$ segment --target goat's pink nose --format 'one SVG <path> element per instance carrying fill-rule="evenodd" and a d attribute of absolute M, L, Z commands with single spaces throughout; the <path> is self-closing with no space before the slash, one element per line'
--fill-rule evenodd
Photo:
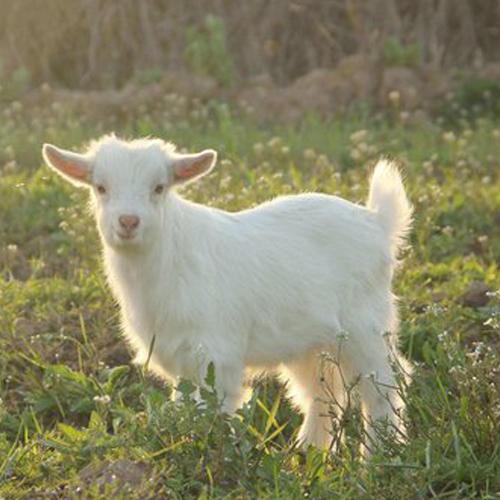
<path fill-rule="evenodd" d="M 121 215 L 119 218 L 119 222 L 122 228 L 126 230 L 128 232 L 130 232 L 134 230 L 139 226 L 140 220 L 138 216 L 132 215 Z"/>

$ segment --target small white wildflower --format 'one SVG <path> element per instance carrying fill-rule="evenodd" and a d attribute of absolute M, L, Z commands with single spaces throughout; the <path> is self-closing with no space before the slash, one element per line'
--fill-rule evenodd
<path fill-rule="evenodd" d="M 365 142 L 361 142 L 357 145 L 357 149 L 361 152 L 359 153 L 365 154 L 368 152 L 369 148 L 369 147 Z"/>
<path fill-rule="evenodd" d="M 398 105 L 400 101 L 401 96 L 399 91 L 395 90 L 393 90 L 389 92 L 388 97 L 390 102 L 394 105 Z"/>
<path fill-rule="evenodd" d="M 111 401 L 111 400 L 110 396 L 106 394 L 107 395 L 97 396 L 97 395 L 93 397 L 94 402 L 105 405 L 109 404 Z"/>
<path fill-rule="evenodd" d="M 264 145 L 262 143 L 258 142 L 253 145 L 253 150 L 256 155 L 261 155 L 264 149 Z"/>
<path fill-rule="evenodd" d="M 355 132 L 350 135 L 350 141 L 356 144 L 363 141 L 367 138 L 368 134 L 368 130 L 362 129 Z"/>
<path fill-rule="evenodd" d="M 453 131 L 444 132 L 442 137 L 445 142 L 451 143 L 455 142 L 456 138 L 456 137 Z"/>
<path fill-rule="evenodd" d="M 312 149 L 306 149 L 305 151 L 304 149 L 303 155 L 306 160 L 314 160 L 316 157 L 317 156 L 315 151 Z"/>
<path fill-rule="evenodd" d="M 361 152 L 357 149 L 356 148 L 350 151 L 350 157 L 354 160 L 359 160 L 362 156 Z"/>
<path fill-rule="evenodd" d="M 279 137 L 273 137 L 267 143 L 270 148 L 276 148 L 281 147 L 283 142 L 281 138 Z"/>
<path fill-rule="evenodd" d="M 316 164 L 319 167 L 328 167 L 329 163 L 328 157 L 326 155 L 322 154 L 317 157 Z"/>
<path fill-rule="evenodd" d="M 438 340 L 441 342 L 445 341 L 448 337 L 449 333 L 446 330 L 439 334 L 438 335 Z"/>
<path fill-rule="evenodd" d="M 220 181 L 220 187 L 224 189 L 228 187 L 231 181 L 231 177 L 229 175 L 225 175 Z"/>

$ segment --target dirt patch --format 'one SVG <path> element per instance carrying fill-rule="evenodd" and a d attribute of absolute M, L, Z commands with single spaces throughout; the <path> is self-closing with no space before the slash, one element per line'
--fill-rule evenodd
<path fill-rule="evenodd" d="M 359 53 L 342 57 L 334 68 L 316 68 L 286 85 L 278 85 L 269 74 L 262 74 L 242 81 L 230 88 L 222 87 L 211 76 L 201 76 L 182 70 L 163 76 L 160 81 L 144 85 L 130 83 L 120 90 L 97 90 L 89 91 L 54 89 L 45 85 L 23 97 L 24 108 L 32 110 L 36 107 L 41 115 L 58 109 L 65 113 L 69 111 L 93 119 L 107 117 L 117 121 L 142 114 L 149 114 L 152 119 L 171 120 L 181 119 L 191 112 L 200 111 L 200 105 L 215 99 L 239 104 L 243 111 L 253 115 L 260 120 L 269 120 L 285 122 L 298 120 L 306 113 L 312 112 L 325 119 L 343 113 L 352 106 L 370 104 L 382 109 L 410 112 L 430 112 L 463 83 L 467 76 L 452 69 L 444 71 L 430 65 L 402 66 L 386 66 L 379 60 L 367 55 Z M 474 78 L 496 79 L 500 72 L 500 64 L 489 64 L 469 75 Z"/>
<path fill-rule="evenodd" d="M 151 465 L 145 462 L 138 462 L 126 459 L 121 459 L 114 461 L 105 461 L 98 463 L 92 463 L 85 467 L 79 474 L 80 483 L 77 487 L 73 487 L 71 491 L 66 491 L 72 499 L 74 494 L 78 497 L 86 498 L 86 490 L 91 489 L 93 493 L 97 491 L 101 494 L 125 495 L 132 492 L 136 494 L 144 488 L 151 478 L 153 474 L 153 469 Z M 148 495 L 143 498 L 153 498 Z M 149 485 L 146 487 L 151 490 Z"/>
<path fill-rule="evenodd" d="M 478 281 L 474 281 L 470 283 L 470 284 L 464 294 L 460 297 L 459 302 L 466 306 L 474 308 L 483 307 L 489 302 L 489 298 L 488 293 L 492 290 L 484 282 Z"/>
<path fill-rule="evenodd" d="M 277 87 L 268 79 L 262 78 L 258 81 L 254 81 L 239 93 L 239 99 L 251 107 L 259 118 L 266 118 L 271 116 L 285 121 L 298 119 L 308 112 L 313 112 L 324 118 L 346 110 L 351 104 L 369 101 L 374 94 L 378 83 L 376 64 L 369 58 L 360 54 L 346 57 L 340 61 L 335 69 L 316 69 L 296 80 L 287 87 Z"/>

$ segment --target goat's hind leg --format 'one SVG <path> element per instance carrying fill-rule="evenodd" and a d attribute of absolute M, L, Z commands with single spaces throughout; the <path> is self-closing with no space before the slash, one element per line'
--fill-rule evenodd
<path fill-rule="evenodd" d="M 395 374 L 391 365 L 391 350 L 380 330 L 367 328 L 353 333 L 343 347 L 343 353 L 342 366 L 350 379 L 360 376 L 359 389 L 361 398 L 362 412 L 367 434 L 369 448 L 377 439 L 376 425 L 373 425 L 378 421 L 385 421 L 395 429 L 403 430 L 399 412 L 402 408 L 403 404 L 398 392 Z M 365 455 L 369 454 L 369 449 L 365 448 Z"/>
<path fill-rule="evenodd" d="M 323 363 L 318 352 L 312 352 L 300 358 L 281 366 L 280 375 L 283 381 L 287 383 L 288 391 L 293 403 L 304 413 L 304 419 L 298 435 L 298 442 L 303 445 L 313 444 L 319 448 L 331 448 L 333 440 L 332 430 L 332 416 L 329 411 L 333 408 L 342 411 L 345 397 L 345 392 L 338 368 L 333 362 Z"/>

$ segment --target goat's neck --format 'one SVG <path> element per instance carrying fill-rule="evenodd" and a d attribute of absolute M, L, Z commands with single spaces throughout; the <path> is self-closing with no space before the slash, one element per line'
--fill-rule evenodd
<path fill-rule="evenodd" d="M 203 274 L 203 261 L 200 257 L 205 242 L 203 235 L 208 233 L 211 220 L 210 211 L 203 207 L 190 203 L 173 193 L 168 195 L 163 209 L 161 230 L 152 243 L 146 248 L 135 251 L 117 251 L 106 246 L 104 254 L 107 272 L 112 285 L 117 278 L 120 282 L 120 286 L 137 287 L 146 282 L 153 284 L 160 279 L 168 279 L 171 285 L 175 287 L 175 280 L 184 279 L 186 275 L 197 271 Z"/>

